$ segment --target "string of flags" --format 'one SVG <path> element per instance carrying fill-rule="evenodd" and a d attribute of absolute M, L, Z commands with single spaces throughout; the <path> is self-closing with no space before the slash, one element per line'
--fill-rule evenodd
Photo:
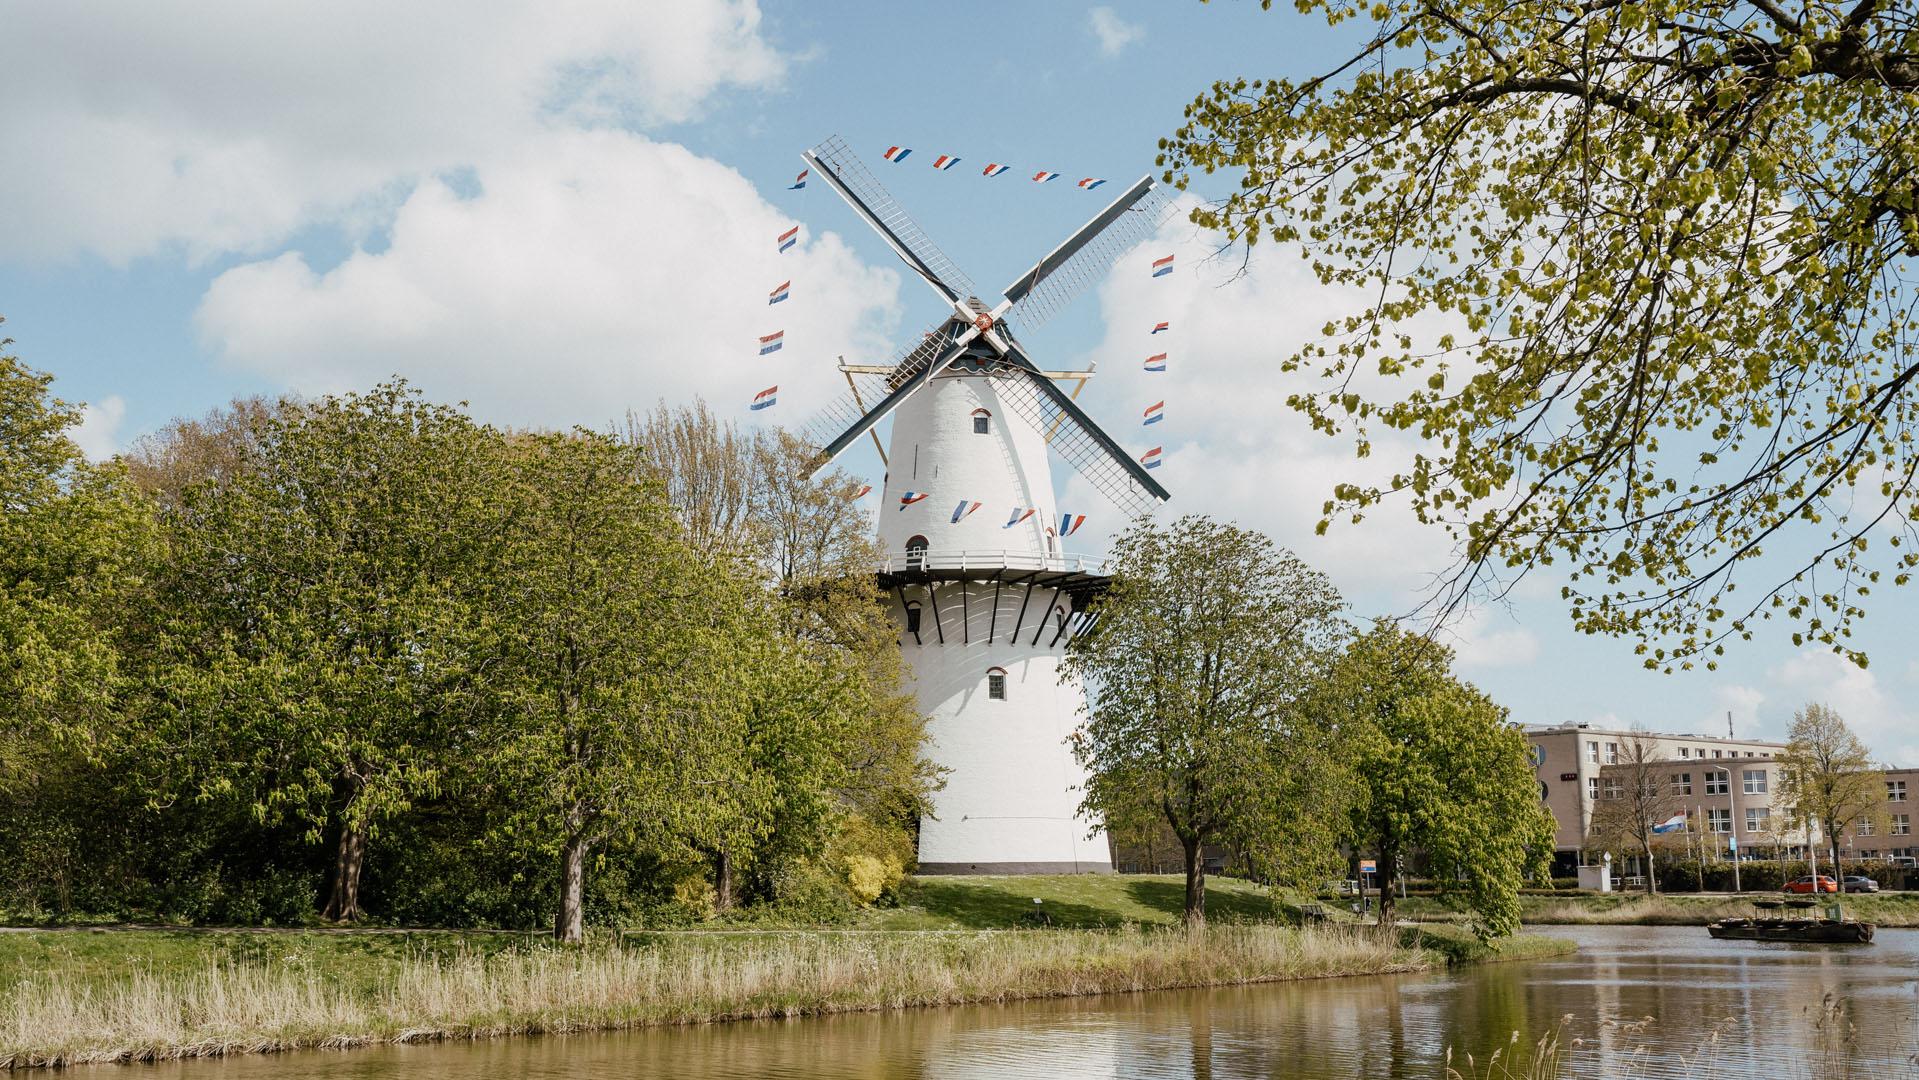
<path fill-rule="evenodd" d="M 1063 537 L 1072 535 L 1080 529 L 1086 520 L 1086 515 L 1066 513 L 1061 516 L 1057 529 L 1049 525 L 1047 531 Z M 983 501 L 960 499 L 951 512 L 949 524 L 957 524 L 980 510 L 984 505 Z M 1011 529 L 1034 518 L 1039 511 L 1038 507 L 1014 507 L 1002 528 Z M 905 491 L 900 496 L 898 508 L 902 511 L 931 497 L 929 492 Z M 872 491 L 871 485 L 864 485 L 852 498 L 857 499 Z"/>
<path fill-rule="evenodd" d="M 911 148 L 895 145 L 887 148 L 881 155 L 884 160 L 897 164 L 905 162 L 913 152 Z M 959 155 L 941 153 L 936 155 L 931 166 L 937 171 L 950 171 L 963 160 Z M 987 178 L 998 177 L 1010 171 L 1013 166 L 1002 162 L 988 162 L 981 171 L 981 175 Z M 1060 178 L 1063 174 L 1053 170 L 1038 170 L 1031 177 L 1031 182 L 1044 184 Z M 1105 178 L 1085 177 L 1077 182 L 1076 186 L 1083 190 L 1094 190 L 1106 183 Z M 796 190 L 803 187 L 806 173 L 802 172 L 799 178 L 790 188 Z"/>
<path fill-rule="evenodd" d="M 1145 407 L 1142 413 L 1141 427 L 1145 428 L 1161 423 L 1165 416 L 1165 400 L 1161 399 Z M 1151 261 L 1150 276 L 1155 279 L 1172 275 L 1175 263 L 1175 254 L 1168 254 Z M 1148 373 L 1163 373 L 1167 371 L 1169 352 L 1163 351 L 1148 356 L 1143 363 L 1143 370 Z M 1163 446 L 1153 446 L 1145 451 L 1137 460 L 1144 469 L 1152 470 L 1159 468 L 1162 462 Z M 1148 337 L 1154 337 L 1170 331 L 1170 321 L 1162 320 L 1155 323 L 1149 332 Z"/>
<path fill-rule="evenodd" d="M 778 387 L 774 385 L 756 394 L 749 408 L 754 411 L 764 410 L 776 404 Z"/>

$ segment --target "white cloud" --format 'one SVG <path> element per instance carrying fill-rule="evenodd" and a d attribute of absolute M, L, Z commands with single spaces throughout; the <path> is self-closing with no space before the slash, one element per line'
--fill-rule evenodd
<path fill-rule="evenodd" d="M 1523 626 L 1511 625 L 1501 629 L 1486 629 L 1483 619 L 1472 619 L 1454 630 L 1454 646 L 1457 666 L 1463 669 L 1526 666 L 1537 660 L 1541 645 L 1536 636 Z"/>
<path fill-rule="evenodd" d="M 111 457 L 120 449 L 119 431 L 125 417 L 126 407 L 124 400 L 119 395 L 109 395 L 96 402 L 85 403 L 82 407 L 80 423 L 68 432 L 69 436 L 89 460 L 101 461 Z"/>
<path fill-rule="evenodd" d="M 1097 39 L 1102 53 L 1109 57 L 1117 56 L 1130 45 L 1142 39 L 1146 33 L 1142 26 L 1124 21 L 1111 7 L 1099 6 L 1091 9 L 1089 13 L 1090 29 Z"/>
<path fill-rule="evenodd" d="M 17 4 L 7 13 L 8 60 L 0 66 L 0 145 L 23 149 L 0 174 L 0 228 L 11 258 L 63 258 L 87 252 L 115 264 L 169 250 L 200 258 L 226 252 L 262 253 L 308 223 L 374 218 L 423 176 L 468 166 L 554 128 L 617 121 L 634 127 L 692 118 L 716 90 L 777 85 L 786 62 L 762 37 L 755 0 L 597 0 L 568 5 L 563 14 L 540 6 L 436 0 L 397 6 L 366 0 L 284 5 L 212 0 L 116 6 Z"/>
<path fill-rule="evenodd" d="M 1815 701 L 1835 709 L 1878 758 L 1895 765 L 1919 765 L 1919 718 L 1881 688 L 1874 672 L 1860 667 L 1828 651 L 1809 649 L 1800 651 L 1768 673 L 1781 688 L 1782 708 L 1797 709 Z M 1776 723 L 1782 728 L 1790 719 L 1782 716 Z"/>
<path fill-rule="evenodd" d="M 1760 707 L 1768 696 L 1761 690 L 1752 686 L 1729 684 L 1716 687 L 1712 693 L 1715 709 L 1706 719 L 1700 730 L 1710 732 L 1722 731 L 1728 712 L 1732 716 L 1735 732 L 1748 737 L 1757 737 L 1762 730 L 1769 731 L 1760 721 Z"/>
<path fill-rule="evenodd" d="M 546 133 L 475 167 L 479 192 L 467 198 L 435 180 L 423 183 L 399 206 L 385 250 L 359 252 L 322 273 L 294 252 L 226 270 L 209 287 L 196 320 L 205 343 L 230 363 L 277 377 L 298 391 L 325 392 L 361 387 L 398 372 L 439 400 L 468 400 L 480 416 L 520 423 L 601 425 L 628 408 L 703 395 L 722 413 L 743 409 L 755 391 L 778 384 L 781 404 L 754 418 L 791 423 L 836 393 L 833 356 L 888 356 L 899 282 L 895 272 L 866 267 L 834 234 L 806 235 L 802 246 L 781 256 L 774 238 L 793 223 L 734 170 L 679 147 L 623 132 L 601 130 Z M 783 351 L 759 357 L 756 338 L 777 329 L 787 333 Z M 792 299 L 769 307 L 768 290 L 790 279 Z"/>

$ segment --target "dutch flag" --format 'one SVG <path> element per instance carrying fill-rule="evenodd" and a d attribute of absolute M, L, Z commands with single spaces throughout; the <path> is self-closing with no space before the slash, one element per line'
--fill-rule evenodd
<path fill-rule="evenodd" d="M 882 155 L 885 159 L 896 163 L 904 161 L 912 151 L 908 148 L 904 148 L 899 146 L 892 146 Z"/>
<path fill-rule="evenodd" d="M 986 177 L 993 177 L 1001 175 L 1009 171 L 1010 165 L 995 163 L 988 163 L 983 170 L 982 175 Z"/>
<path fill-rule="evenodd" d="M 810 169 L 803 169 L 797 176 L 795 182 L 789 186 L 789 190 L 800 190 L 805 188 Z"/>
<path fill-rule="evenodd" d="M 1169 322 L 1161 321 L 1155 325 L 1150 334 L 1157 334 L 1169 330 L 1170 326 Z"/>
<path fill-rule="evenodd" d="M 1159 467 L 1161 463 L 1162 447 L 1156 446 L 1145 452 L 1139 459 L 1140 464 L 1147 469 L 1154 469 Z"/>
<path fill-rule="evenodd" d="M 1160 353 L 1148 357 L 1144 362 L 1144 370 L 1148 372 L 1163 372 L 1167 370 L 1167 353 Z"/>
<path fill-rule="evenodd" d="M 1056 179 L 1061 175 L 1056 172 L 1040 171 L 1033 176 L 1033 181 L 1039 183 L 1049 182 Z"/>
<path fill-rule="evenodd" d="M 783 330 L 759 338 L 760 345 L 759 354 L 766 355 L 780 350 L 783 346 Z"/>
<path fill-rule="evenodd" d="M 959 157 L 943 154 L 938 156 L 933 164 L 934 168 L 942 171 L 949 170 L 960 161 Z"/>
<path fill-rule="evenodd" d="M 799 227 L 795 226 L 779 236 L 778 241 L 778 252 L 783 253 L 796 245 Z"/>
<path fill-rule="evenodd" d="M 1002 528 L 1011 528 L 1033 517 L 1037 512 L 1036 508 L 1015 508 Z"/>
<path fill-rule="evenodd" d="M 963 500 L 958 503 L 951 518 L 951 523 L 955 524 L 980 508 L 983 503 L 976 501 Z"/>
<path fill-rule="evenodd" d="M 789 296 L 790 286 L 790 280 L 780 285 L 770 292 L 768 301 L 769 305 L 778 303 L 787 300 Z"/>
<path fill-rule="evenodd" d="M 1162 400 L 1147 407 L 1143 414 L 1143 425 L 1151 425 L 1159 422 L 1163 419 L 1164 401 Z"/>
<path fill-rule="evenodd" d="M 851 496 L 852 500 L 857 500 L 861 498 L 872 491 L 872 486 L 869 484 L 863 486 Z"/>
<path fill-rule="evenodd" d="M 929 498 L 930 493 L 906 491 L 901 496 L 899 509 L 903 510 L 909 506 Z"/>
<path fill-rule="evenodd" d="M 1662 822 L 1652 826 L 1651 832 L 1663 834 L 1676 831 L 1684 827 L 1686 823 L 1686 816 L 1683 812 L 1676 814 Z"/>
<path fill-rule="evenodd" d="M 1152 264 L 1152 277 L 1158 277 L 1172 274 L 1175 255 L 1169 255 L 1156 260 Z"/>
<path fill-rule="evenodd" d="M 764 390 L 755 395 L 749 409 L 756 412 L 768 408 L 776 404 L 778 387 L 775 385 Z"/>
<path fill-rule="evenodd" d="M 1085 520 L 1085 515 L 1075 515 L 1068 513 L 1062 515 L 1059 535 L 1063 537 L 1073 535 Z"/>
<path fill-rule="evenodd" d="M 1083 178 L 1077 185 L 1080 189 L 1091 190 L 1103 185 L 1106 181 L 1104 179 L 1090 178 Z"/>

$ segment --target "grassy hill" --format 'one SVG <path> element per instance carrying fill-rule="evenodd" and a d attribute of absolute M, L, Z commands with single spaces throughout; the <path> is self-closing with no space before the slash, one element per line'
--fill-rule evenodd
<path fill-rule="evenodd" d="M 1179 875 L 1085 875 L 919 877 L 906 883 L 900 907 L 873 911 L 862 924 L 877 929 L 982 929 L 1018 926 L 1037 898 L 1056 926 L 1075 928 L 1136 925 L 1170 925 L 1181 920 L 1185 882 Z M 1265 887 L 1237 879 L 1208 878 L 1206 914 L 1211 922 L 1287 921 L 1291 905 L 1279 909 Z"/>

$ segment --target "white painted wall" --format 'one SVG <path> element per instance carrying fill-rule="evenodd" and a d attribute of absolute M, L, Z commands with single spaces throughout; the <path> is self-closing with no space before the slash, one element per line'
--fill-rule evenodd
<path fill-rule="evenodd" d="M 1076 812 L 1085 778 L 1067 743 L 1084 700 L 1082 687 L 1057 679 L 1066 639 L 1055 632 L 1069 605 L 1051 589 L 999 588 L 975 581 L 908 589 L 904 601 L 921 605 L 921 633 L 901 637 L 921 709 L 930 716 L 931 758 L 948 769 L 945 788 L 934 795 L 934 817 L 922 820 L 919 859 L 928 868 L 950 872 L 1105 871 L 1112 869 L 1105 833 Z M 926 536 L 931 554 L 968 551 L 967 566 L 987 565 L 994 553 L 1048 554 L 1048 528 L 1058 522 L 1043 436 L 1006 408 L 987 376 L 938 377 L 901 407 L 894 420 L 879 539 L 888 553 L 903 552 L 911 536 Z M 1009 689 L 1005 701 L 988 697 L 988 673 L 1004 668 Z M 1040 512 L 1017 528 L 1004 527 L 1013 507 L 1036 506 Z M 973 413 L 982 407 L 991 414 L 989 434 L 974 434 Z M 960 500 L 985 504 L 956 524 L 950 520 Z M 929 498 L 902 509 L 899 500 L 905 491 L 928 491 Z"/>

